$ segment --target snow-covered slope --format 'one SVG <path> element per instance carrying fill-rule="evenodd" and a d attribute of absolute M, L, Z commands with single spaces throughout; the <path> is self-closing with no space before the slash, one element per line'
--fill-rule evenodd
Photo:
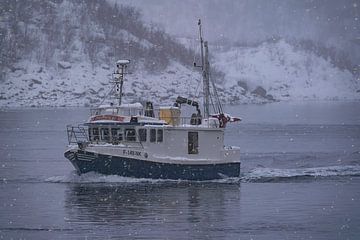
<path fill-rule="evenodd" d="M 314 54 L 303 50 L 297 50 L 285 41 L 281 41 L 273 43 L 264 43 L 256 47 L 235 47 L 228 50 L 216 50 L 213 56 L 211 65 L 224 73 L 224 84 L 218 85 L 219 95 L 226 103 L 262 103 L 277 100 L 360 100 L 360 87 L 359 80 L 347 70 L 342 70 L 333 65 L 329 61 Z M 94 66 L 88 61 L 67 62 L 59 61 L 56 67 L 47 68 L 37 63 L 33 63 L 25 60 L 13 65 L 15 71 L 8 71 L 6 80 L 0 83 L 0 106 L 4 107 L 19 106 L 82 106 L 98 104 L 110 89 L 109 81 L 115 66 L 105 63 Z M 199 72 L 172 59 L 167 68 L 157 73 L 149 73 L 138 63 L 136 68 L 132 69 L 132 74 L 128 76 L 124 87 L 127 101 L 151 100 L 157 103 L 172 103 L 178 95 L 197 97 L 202 88 L 199 84 L 201 77 Z"/>
<path fill-rule="evenodd" d="M 25 106 L 33 106 L 37 107 L 46 106 L 93 106 L 99 104 L 109 92 L 112 86 L 109 82 L 114 71 L 114 66 L 103 64 L 94 68 L 87 62 L 70 63 L 62 61 L 57 69 L 45 69 L 37 64 L 32 64 L 28 62 L 22 62 L 18 64 L 26 67 L 9 73 L 5 82 L 1 84 L 1 95 L 0 102 L 2 107 Z M 140 71 L 134 72 L 127 76 L 124 84 L 125 102 L 150 100 L 156 103 L 173 103 L 178 95 L 191 96 L 195 96 L 200 76 L 199 74 L 191 71 L 177 62 L 173 61 L 161 74 L 150 74 L 146 71 Z"/>
<path fill-rule="evenodd" d="M 128 75 L 125 85 L 125 101 L 151 100 L 161 104 L 173 102 L 179 94 L 196 98 L 201 96 L 200 72 L 192 67 L 192 61 L 195 54 L 192 50 L 199 44 L 194 40 L 180 39 L 184 46 L 173 40 L 170 36 L 154 27 L 148 28 L 140 19 L 139 14 L 135 9 L 124 6 L 110 5 L 100 0 L 94 0 L 89 2 L 64 0 L 59 2 L 47 1 L 28 1 L 22 2 L 14 1 L 0 2 L 0 43 L 0 107 L 33 106 L 71 106 L 98 105 L 110 89 L 109 81 L 117 59 L 128 58 L 132 60 L 129 70 L 132 74 Z M 296 49 L 284 40 L 274 42 L 265 42 L 256 46 L 226 48 L 210 46 L 211 57 L 211 65 L 218 70 L 212 75 L 216 80 L 220 96 L 226 103 L 262 103 L 277 100 L 310 99 L 360 99 L 360 91 L 359 80 L 347 70 L 342 70 L 332 64 L 330 60 L 319 56 L 310 51 Z"/>
<path fill-rule="evenodd" d="M 350 71 L 340 69 L 332 64 L 329 60 L 321 57 L 309 51 L 301 50 L 295 48 L 284 40 L 274 42 L 266 42 L 256 47 L 234 47 L 225 51 L 221 50 L 215 54 L 214 65 L 225 73 L 226 84 L 226 88 L 240 89 L 247 92 L 253 92 L 258 86 L 264 89 L 258 88 L 255 92 L 265 95 L 269 95 L 278 100 L 302 100 L 306 99 L 319 100 L 349 100 L 360 99 L 360 80 L 355 77 Z"/>
<path fill-rule="evenodd" d="M 148 27 L 141 21 L 139 13 L 136 9 L 122 5 L 110 4 L 101 0 L 94 0 L 90 2 L 65 0 L 56 2 L 50 1 L 34 1 L 22 2 L 10 1 L 0 2 L 0 45 L 0 106 L 4 107 L 21 106 L 64 106 L 95 105 L 100 102 L 110 89 L 109 83 L 114 64 L 118 59 L 131 58 L 131 64 L 129 70 L 133 73 L 125 87 L 128 101 L 147 98 L 164 102 L 171 97 L 175 98 L 189 89 L 193 90 L 194 84 L 188 83 L 197 79 L 188 77 L 193 73 L 187 65 L 191 66 L 193 52 L 175 41 L 168 35 L 154 26 Z"/>

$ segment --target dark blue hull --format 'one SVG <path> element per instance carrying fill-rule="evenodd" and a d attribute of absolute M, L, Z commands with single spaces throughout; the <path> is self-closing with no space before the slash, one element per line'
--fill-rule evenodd
<path fill-rule="evenodd" d="M 183 164 L 161 163 L 143 160 L 98 154 L 81 150 L 74 152 L 69 150 L 64 154 L 66 158 L 70 160 L 78 172 L 80 174 L 90 172 L 92 171 L 108 175 L 118 175 L 126 177 L 142 178 L 184 180 L 198 180 L 196 181 L 207 180 L 220 179 L 228 177 L 240 177 L 240 163 L 203 164 Z"/>

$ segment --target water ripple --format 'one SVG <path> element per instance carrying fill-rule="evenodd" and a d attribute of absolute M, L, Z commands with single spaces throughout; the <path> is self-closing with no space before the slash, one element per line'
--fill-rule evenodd
<path fill-rule="evenodd" d="M 340 176 L 360 176 L 360 165 L 344 165 L 342 166 L 330 166 L 322 167 L 302 168 L 290 169 L 268 168 L 262 167 L 253 169 L 243 174 L 242 181 L 249 182 L 264 182 L 286 180 L 290 180 L 294 179 L 298 180 L 312 178 L 322 178 Z"/>

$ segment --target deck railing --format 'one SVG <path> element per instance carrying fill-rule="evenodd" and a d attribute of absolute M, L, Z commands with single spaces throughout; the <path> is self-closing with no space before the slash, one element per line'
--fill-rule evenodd
<path fill-rule="evenodd" d="M 87 127 L 83 125 L 74 126 L 70 125 L 67 125 L 67 133 L 69 145 L 72 144 L 78 144 L 85 143 L 89 142 L 88 136 L 87 131 L 88 133 Z"/>
<path fill-rule="evenodd" d="M 198 117 L 161 117 L 163 118 L 158 118 L 162 120 L 163 120 L 169 125 L 177 127 L 191 127 L 210 128 L 219 128 L 220 124 L 219 120 L 217 118 L 213 118 L 205 119 Z"/>

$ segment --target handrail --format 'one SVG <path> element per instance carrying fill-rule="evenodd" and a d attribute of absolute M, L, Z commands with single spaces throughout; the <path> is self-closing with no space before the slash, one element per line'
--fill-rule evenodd
<path fill-rule="evenodd" d="M 213 128 L 219 128 L 220 123 L 218 119 L 216 118 L 212 118 L 206 119 L 199 117 L 163 117 L 158 119 L 164 120 L 168 125 L 179 127 L 187 127 L 191 126 L 194 127 Z"/>
<path fill-rule="evenodd" d="M 81 124 L 77 126 L 67 125 L 67 132 L 69 146 L 71 144 L 77 144 L 86 142 L 90 142 L 89 141 L 87 133 L 87 127 Z"/>

